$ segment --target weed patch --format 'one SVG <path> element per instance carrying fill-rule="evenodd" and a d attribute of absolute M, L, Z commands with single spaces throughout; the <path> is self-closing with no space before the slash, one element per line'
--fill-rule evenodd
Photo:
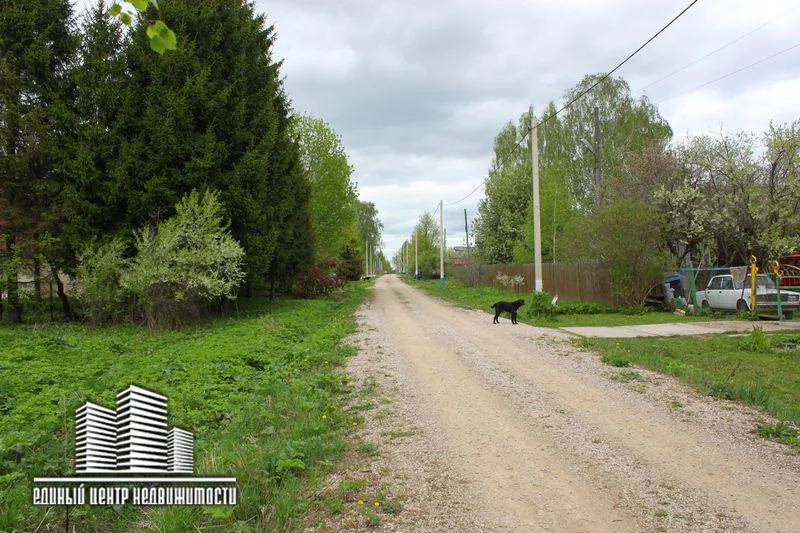
<path fill-rule="evenodd" d="M 756 429 L 755 432 L 760 436 L 778 441 L 788 445 L 800 448 L 800 439 L 797 438 L 799 433 L 797 428 L 785 422 L 779 422 L 775 424 L 759 424 Z"/>
<path fill-rule="evenodd" d="M 612 375 L 611 378 L 614 381 L 625 383 L 634 381 L 635 382 L 641 382 L 646 381 L 645 379 L 639 372 L 631 370 L 624 370 L 626 371 L 619 372 Z"/>

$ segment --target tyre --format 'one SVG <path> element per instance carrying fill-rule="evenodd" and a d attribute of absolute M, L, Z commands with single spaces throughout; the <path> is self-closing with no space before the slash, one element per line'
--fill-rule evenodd
<path fill-rule="evenodd" d="M 784 320 L 792 320 L 793 318 L 793 311 L 785 311 L 784 313 L 783 311 L 783 316 Z"/>
<path fill-rule="evenodd" d="M 738 300 L 737 303 L 736 308 L 738 312 L 749 312 L 749 307 L 745 300 Z"/>
<path fill-rule="evenodd" d="M 701 304 L 701 306 L 703 309 L 710 310 L 710 305 L 708 301 L 707 300 L 703 300 Z"/>

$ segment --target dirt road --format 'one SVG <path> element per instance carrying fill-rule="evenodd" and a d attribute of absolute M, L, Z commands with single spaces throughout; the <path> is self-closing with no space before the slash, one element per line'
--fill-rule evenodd
<path fill-rule="evenodd" d="M 349 367 L 358 379 L 374 376 L 389 396 L 389 416 L 375 417 L 365 426 L 365 439 L 390 434 L 380 424 L 403 423 L 412 428 L 407 439 L 384 440 L 377 463 L 383 471 L 400 472 L 395 481 L 406 509 L 382 527 L 410 531 L 461 528 L 507 531 L 710 531 L 800 531 L 800 457 L 789 447 L 761 439 L 750 432 L 765 415 L 734 403 L 700 396 L 671 379 L 642 370 L 621 370 L 602 365 L 596 355 L 571 347 L 567 335 L 505 320 L 494 326 L 490 314 L 453 308 L 387 275 L 376 282 L 374 299 L 360 311 L 359 353 Z"/>

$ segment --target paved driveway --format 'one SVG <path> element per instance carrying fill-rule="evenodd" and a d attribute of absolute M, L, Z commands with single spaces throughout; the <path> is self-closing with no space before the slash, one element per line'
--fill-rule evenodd
<path fill-rule="evenodd" d="M 800 322 L 796 321 L 780 322 L 725 321 L 724 321 L 712 321 L 708 322 L 672 323 L 606 327 L 564 327 L 559 329 L 584 337 L 620 338 L 692 335 L 702 335 L 729 332 L 750 332 L 754 326 L 759 326 L 766 332 L 770 332 L 800 329 Z"/>

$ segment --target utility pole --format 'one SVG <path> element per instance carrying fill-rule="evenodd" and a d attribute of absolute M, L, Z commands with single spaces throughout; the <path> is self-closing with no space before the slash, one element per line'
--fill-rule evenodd
<path fill-rule="evenodd" d="M 418 232 L 415 228 L 415 234 L 414 238 L 415 244 L 415 280 L 418 280 L 419 276 L 418 265 Z"/>
<path fill-rule="evenodd" d="M 540 208 L 539 181 L 538 128 L 538 124 L 536 124 L 532 105 L 530 109 L 531 130 L 532 172 L 533 212 L 534 254 L 535 283 L 534 288 L 535 292 L 539 292 L 543 291 L 542 272 L 541 239 Z"/>
<path fill-rule="evenodd" d="M 444 276 L 444 237 L 443 214 L 443 202 L 444 201 L 440 200 L 439 213 L 440 211 L 440 286 L 444 286 L 445 281 Z"/>
<path fill-rule="evenodd" d="M 598 106 L 593 108 L 594 130 L 593 146 L 594 160 L 594 176 L 595 198 L 595 208 L 599 209 L 601 196 L 600 191 L 602 174 L 601 173 L 601 162 L 600 158 L 601 150 L 601 138 L 600 131 L 599 110 Z"/>
<path fill-rule="evenodd" d="M 470 247 L 468 229 L 467 215 L 467 211 L 465 207 L 464 209 L 465 231 L 466 241 L 467 253 L 467 257 L 469 257 L 470 253 Z"/>
<path fill-rule="evenodd" d="M 369 276 L 369 247 L 368 240 L 365 240 L 365 277 Z"/>

